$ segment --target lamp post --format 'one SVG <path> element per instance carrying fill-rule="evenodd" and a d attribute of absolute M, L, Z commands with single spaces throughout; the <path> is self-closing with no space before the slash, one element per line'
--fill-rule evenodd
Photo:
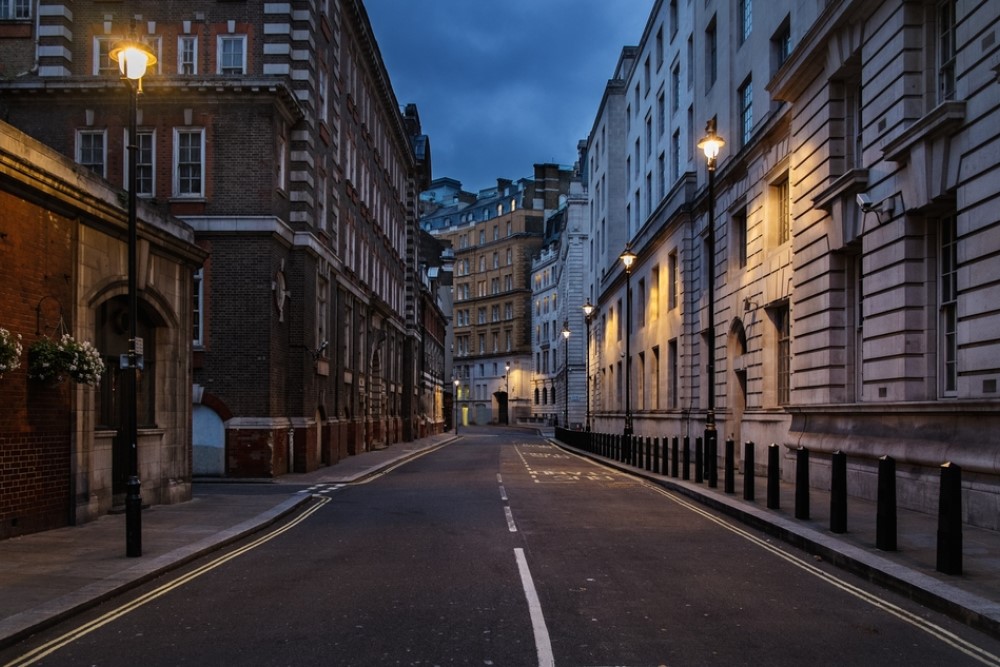
<path fill-rule="evenodd" d="M 454 402 L 455 424 L 454 422 L 455 430 L 455 434 L 457 435 L 459 431 L 459 392 L 460 380 L 456 377 L 453 381 L 454 389 Z"/>
<path fill-rule="evenodd" d="M 637 257 L 631 250 L 629 243 L 620 256 L 626 272 L 626 293 L 625 362 L 625 415 L 624 434 L 626 441 L 626 449 L 629 453 L 631 449 L 631 438 L 633 431 L 632 417 L 630 401 L 631 367 L 630 345 L 631 325 L 631 291 L 630 280 L 631 270 Z"/>
<path fill-rule="evenodd" d="M 111 60 L 118 62 L 122 76 L 129 88 L 128 179 L 128 336 L 128 370 L 124 379 L 123 396 L 127 403 L 126 418 L 129 475 L 126 485 L 126 557 L 137 557 L 142 556 L 140 479 L 138 475 L 137 382 L 138 364 L 142 351 L 142 341 L 137 336 L 137 212 L 137 119 L 138 97 L 142 92 L 142 79 L 148 67 L 156 63 L 157 59 L 151 51 L 138 41 L 130 39 L 123 42 L 109 52 Z"/>
<path fill-rule="evenodd" d="M 565 429 L 569 427 L 568 417 L 569 373 L 569 352 L 568 348 L 571 332 L 568 327 L 568 322 L 564 322 L 564 326 L 562 332 L 565 342 L 565 354 L 564 377 L 564 416 L 563 425 Z"/>
<path fill-rule="evenodd" d="M 715 420 L 715 278 L 714 260 L 715 252 L 714 193 L 714 178 L 716 167 L 716 158 L 725 142 L 716 132 L 716 121 L 714 117 L 707 122 L 706 135 L 698 144 L 706 156 L 708 173 L 708 225 L 706 237 L 707 249 L 707 284 L 708 302 L 707 325 L 709 345 L 707 364 L 706 368 L 708 389 L 707 394 L 707 405 L 704 438 L 706 450 L 709 456 L 716 457 L 717 447 L 717 434 Z"/>
<path fill-rule="evenodd" d="M 506 385 L 505 390 L 507 406 L 506 417 L 506 424 L 510 425 L 510 419 L 511 405 L 509 387 L 509 379 L 511 366 L 508 360 L 505 364 L 505 381 Z"/>
<path fill-rule="evenodd" d="M 591 315 L 593 314 L 594 307 L 588 299 L 582 308 L 585 314 L 586 326 L 586 343 L 585 362 L 586 384 L 586 422 L 585 427 L 587 432 L 591 431 L 590 380 L 589 370 L 590 336 Z"/>

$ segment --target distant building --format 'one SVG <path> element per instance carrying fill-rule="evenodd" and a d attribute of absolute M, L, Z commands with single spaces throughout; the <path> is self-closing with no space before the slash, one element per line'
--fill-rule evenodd
<path fill-rule="evenodd" d="M 400 111 L 362 2 L 355 0 L 298 4 L 136 0 L 127 3 L 43 1 L 25 4 L 28 17 L 0 17 L 0 45 L 5 71 L 0 86 L 4 115 L 13 124 L 120 187 L 125 169 L 127 93 L 108 51 L 131 32 L 154 50 L 159 61 L 144 81 L 139 120 L 139 196 L 149 205 L 185 220 L 210 258 L 194 277 L 195 318 L 190 328 L 194 351 L 193 457 L 198 475 L 273 476 L 335 463 L 343 456 L 413 438 L 423 396 L 415 361 L 422 351 L 417 246 L 417 194 L 427 186 L 431 152 L 412 104 Z"/>
<path fill-rule="evenodd" d="M 535 178 L 518 181 L 498 180 L 497 187 L 482 190 L 472 204 L 456 181 L 433 181 L 433 197 L 425 194 L 421 227 L 450 244 L 454 253 L 453 375 L 459 380 L 457 400 L 461 424 L 513 423 L 531 414 L 531 294 L 530 277 L 532 256 L 542 245 L 544 217 L 557 209 L 568 191 L 571 172 L 556 165 L 535 166 Z"/>

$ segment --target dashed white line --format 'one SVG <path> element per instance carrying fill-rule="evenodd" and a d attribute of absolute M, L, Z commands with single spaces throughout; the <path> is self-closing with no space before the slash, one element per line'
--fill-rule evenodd
<path fill-rule="evenodd" d="M 510 507 L 505 505 L 504 510 L 506 517 L 508 525 L 509 531 L 513 533 L 518 531 L 517 530 Z"/>
<path fill-rule="evenodd" d="M 549 635 L 540 603 L 526 559 L 522 548 L 515 548 L 514 552 L 528 605 L 534 635 L 539 667 L 554 667 L 554 658 Z"/>
<path fill-rule="evenodd" d="M 503 485 L 499 486 L 501 500 L 505 501 L 505 503 L 508 499 L 505 489 Z"/>

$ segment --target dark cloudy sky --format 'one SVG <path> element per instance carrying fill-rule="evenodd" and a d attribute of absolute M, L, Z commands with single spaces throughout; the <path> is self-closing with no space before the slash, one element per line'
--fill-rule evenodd
<path fill-rule="evenodd" d="M 590 132 L 607 80 L 611 77 L 623 46 L 638 44 L 654 0 L 363 0 L 399 104 L 417 103 L 424 132 L 430 137 L 434 178 L 451 177 L 461 181 L 465 190 L 474 191 L 494 185 L 497 177 L 516 179 L 532 175 L 533 164 L 547 161 L 571 166 L 577 159 L 576 144 Z"/>

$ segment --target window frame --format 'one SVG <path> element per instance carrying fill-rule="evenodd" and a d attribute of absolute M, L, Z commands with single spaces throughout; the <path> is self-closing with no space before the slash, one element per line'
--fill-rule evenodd
<path fill-rule="evenodd" d="M 179 198 L 201 199 L 205 197 L 206 177 L 205 179 L 206 160 L 205 149 L 206 143 L 205 128 L 197 127 L 174 127 L 173 132 L 172 178 L 172 197 Z M 180 143 L 181 135 L 195 135 L 199 136 L 199 149 L 200 159 L 198 163 L 199 169 L 198 179 L 199 183 L 199 192 L 182 191 L 181 186 L 184 179 L 181 174 L 181 165 L 180 157 L 181 147 Z M 183 164 L 195 164 L 186 162 Z"/>

